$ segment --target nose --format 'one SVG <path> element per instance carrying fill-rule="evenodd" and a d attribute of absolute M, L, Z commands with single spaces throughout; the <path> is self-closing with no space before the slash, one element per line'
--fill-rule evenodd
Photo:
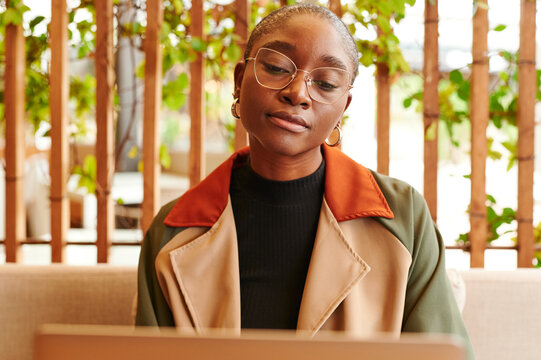
<path fill-rule="evenodd" d="M 308 77 L 308 72 L 303 70 L 297 70 L 297 71 L 291 83 L 283 89 L 281 91 L 281 96 L 282 100 L 294 106 L 300 105 L 305 108 L 311 106 L 312 99 L 309 94 L 308 87 L 311 81 Z"/>

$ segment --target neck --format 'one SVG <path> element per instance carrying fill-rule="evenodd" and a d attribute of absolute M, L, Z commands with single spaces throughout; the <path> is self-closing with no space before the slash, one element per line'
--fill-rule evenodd
<path fill-rule="evenodd" d="M 260 145 L 255 142 L 251 142 L 250 147 L 250 164 L 253 170 L 259 175 L 267 179 L 279 181 L 286 181 L 298 179 L 309 175 L 315 172 L 319 167 L 323 159 L 320 146 L 307 152 L 293 156 L 269 152 Z"/>

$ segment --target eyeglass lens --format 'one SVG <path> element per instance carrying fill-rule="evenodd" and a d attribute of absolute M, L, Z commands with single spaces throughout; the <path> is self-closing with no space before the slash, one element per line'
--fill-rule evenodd
<path fill-rule="evenodd" d="M 308 87 L 308 91 L 313 100 L 324 103 L 330 104 L 338 100 L 349 88 L 349 73 L 341 69 L 329 67 L 323 67 L 314 69 L 308 74 L 300 74 L 297 70 L 296 65 L 286 56 L 274 50 L 265 48 L 260 48 L 256 56 L 254 64 L 256 79 L 262 86 L 273 89 L 282 89 L 288 86 L 296 76 L 304 76 Z"/>

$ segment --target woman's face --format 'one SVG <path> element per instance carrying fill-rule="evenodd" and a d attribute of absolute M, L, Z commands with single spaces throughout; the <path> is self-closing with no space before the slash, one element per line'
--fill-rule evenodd
<path fill-rule="evenodd" d="M 251 148 L 256 146 L 268 152 L 282 156 L 297 156 L 312 151 L 316 151 L 340 121 L 351 100 L 351 95 L 348 90 L 333 104 L 325 104 L 312 99 L 309 95 L 304 72 L 299 72 L 293 81 L 286 87 L 280 90 L 266 88 L 259 84 L 254 73 L 254 61 L 250 60 L 244 64 L 238 64 L 235 73 L 235 92 L 239 99 L 239 109 L 241 120 L 249 135 Z M 321 67 L 342 67 L 352 75 L 352 65 L 344 47 L 342 37 L 326 19 L 308 15 L 303 15 L 291 19 L 270 34 L 262 36 L 253 46 L 250 57 L 255 57 L 258 50 L 263 47 L 275 50 L 285 55 L 294 62 L 298 69 L 309 71 Z"/>

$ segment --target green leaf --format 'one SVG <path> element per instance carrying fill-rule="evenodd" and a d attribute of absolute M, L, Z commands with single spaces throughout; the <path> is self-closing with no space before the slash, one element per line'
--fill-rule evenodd
<path fill-rule="evenodd" d="M 432 141 L 436 139 L 437 132 L 438 126 L 437 128 L 438 123 L 439 122 L 435 121 L 430 124 L 430 126 L 426 129 L 425 134 L 425 140 L 430 141 Z"/>
<path fill-rule="evenodd" d="M 492 207 L 487 207 L 487 219 L 489 222 L 493 222 L 497 217 L 497 215 L 495 211 Z"/>
<path fill-rule="evenodd" d="M 95 193 L 96 183 L 96 170 L 97 168 L 96 163 L 96 159 L 94 155 L 89 155 L 84 158 L 83 166 L 75 166 L 72 173 L 79 175 L 78 187 L 87 189 L 88 193 Z"/>
<path fill-rule="evenodd" d="M 466 102 L 469 101 L 470 95 L 470 83 L 464 80 L 457 90 L 457 94 L 460 99 L 466 101 Z"/>
<path fill-rule="evenodd" d="M 387 34 L 391 32 L 391 27 L 388 19 L 383 16 L 378 16 L 377 19 L 377 23 L 379 28 L 386 34 Z"/>
<path fill-rule="evenodd" d="M 179 110 L 185 103 L 186 99 L 186 95 L 182 93 L 179 93 L 179 94 L 167 96 L 164 100 L 164 105 L 168 108 L 172 110 Z"/>
<path fill-rule="evenodd" d="M 499 32 L 505 30 L 507 26 L 503 24 L 499 24 L 501 25 L 497 25 L 493 30 Z"/>
<path fill-rule="evenodd" d="M 502 216 L 506 218 L 507 223 L 509 223 L 514 219 L 515 215 L 515 211 L 512 209 L 508 207 L 507 207 L 503 209 Z"/>
<path fill-rule="evenodd" d="M 200 52 L 204 51 L 206 48 L 205 42 L 199 37 L 193 37 L 191 41 L 191 44 L 194 51 Z"/>
<path fill-rule="evenodd" d="M 236 62 L 240 59 L 242 51 L 240 47 L 237 44 L 233 43 L 231 45 L 227 47 L 225 52 L 226 58 L 225 60 L 227 60 L 231 62 Z"/>
<path fill-rule="evenodd" d="M 456 241 L 456 243 L 461 244 L 466 244 L 468 241 L 468 233 L 463 233 L 462 235 L 461 233 Z"/>
<path fill-rule="evenodd" d="M 405 108 L 409 108 L 411 105 L 413 100 L 412 97 L 408 97 L 403 100 L 403 107 Z"/>
<path fill-rule="evenodd" d="M 188 73 L 181 73 L 177 78 L 177 82 L 179 86 L 181 89 L 185 89 L 188 87 L 189 83 L 189 78 L 187 74 Z"/>
<path fill-rule="evenodd" d="M 135 71 L 137 77 L 143 79 L 144 79 L 145 73 L 145 62 L 143 59 L 138 65 Z"/>
<path fill-rule="evenodd" d="M 29 22 L 29 28 L 33 31 L 36 25 L 37 25 L 42 22 L 45 18 L 44 16 L 37 16 Z"/>
<path fill-rule="evenodd" d="M 128 158 L 133 159 L 137 156 L 138 152 L 138 147 L 135 145 L 133 145 L 127 154 Z"/>
<path fill-rule="evenodd" d="M 361 56 L 359 60 L 362 65 L 366 67 L 367 67 L 373 64 L 374 63 L 373 54 L 372 52 L 368 51 L 363 51 Z"/>
<path fill-rule="evenodd" d="M 505 60 L 510 62 L 511 60 L 512 62 L 513 56 L 509 51 L 508 51 L 501 51 L 500 54 Z"/>
<path fill-rule="evenodd" d="M 92 179 L 96 179 L 97 171 L 97 164 L 96 157 L 92 155 L 87 155 L 84 160 L 84 163 L 83 168 L 85 173 L 89 175 Z"/>
<path fill-rule="evenodd" d="M 223 46 L 223 45 L 222 41 L 218 39 L 218 40 L 211 41 L 208 45 L 209 58 L 215 58 L 219 56 L 222 50 Z"/>
<path fill-rule="evenodd" d="M 459 85 L 464 81 L 463 75 L 462 74 L 459 70 L 455 69 L 449 73 L 449 80 L 453 83 Z"/>
<path fill-rule="evenodd" d="M 19 13 L 16 9 L 12 8 L 7 8 L 3 15 L 3 19 L 2 23 L 5 25 L 21 25 L 22 21 L 22 14 Z"/>
<path fill-rule="evenodd" d="M 171 164 L 171 159 L 167 147 L 163 144 L 160 145 L 159 154 L 159 159 L 160 163 L 165 169 L 169 169 L 169 168 Z"/>
<path fill-rule="evenodd" d="M 477 6 L 482 9 L 487 10 L 489 9 L 489 7 L 487 3 L 483 3 L 478 0 L 475 0 L 474 3 L 476 8 Z M 476 11 L 476 10 L 477 9 L 473 10 Z"/>

